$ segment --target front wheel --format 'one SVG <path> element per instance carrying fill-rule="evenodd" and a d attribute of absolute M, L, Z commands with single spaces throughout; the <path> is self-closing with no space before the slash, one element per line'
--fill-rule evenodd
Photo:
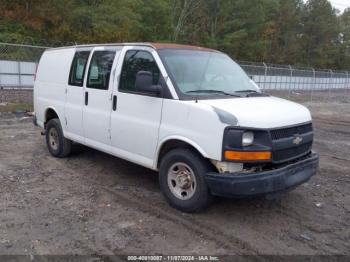
<path fill-rule="evenodd" d="M 165 155 L 161 162 L 159 176 L 160 186 L 163 194 L 170 205 L 184 212 L 194 212 L 202 210 L 208 206 L 212 197 L 206 184 L 205 179 L 205 174 L 210 171 L 211 167 L 208 162 L 195 152 L 189 149 L 175 149 Z"/>

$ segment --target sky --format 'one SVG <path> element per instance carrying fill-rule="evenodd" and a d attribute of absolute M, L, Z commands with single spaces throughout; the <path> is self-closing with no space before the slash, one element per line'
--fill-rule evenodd
<path fill-rule="evenodd" d="M 330 0 L 330 1 L 334 7 L 338 9 L 342 12 L 348 7 L 350 7 L 350 0 Z"/>

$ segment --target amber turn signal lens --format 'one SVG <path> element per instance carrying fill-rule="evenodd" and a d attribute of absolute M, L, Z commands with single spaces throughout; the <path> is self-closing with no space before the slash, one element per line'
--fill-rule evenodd
<path fill-rule="evenodd" d="M 224 155 L 227 160 L 233 160 L 237 161 L 241 160 L 243 161 L 266 160 L 270 160 L 271 158 L 271 152 L 267 151 L 257 152 L 249 152 L 231 151 L 225 151 L 225 153 Z"/>

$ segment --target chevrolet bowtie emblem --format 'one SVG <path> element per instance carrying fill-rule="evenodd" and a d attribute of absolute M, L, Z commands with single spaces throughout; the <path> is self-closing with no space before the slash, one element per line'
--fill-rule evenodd
<path fill-rule="evenodd" d="M 303 141 L 303 138 L 299 136 L 296 136 L 294 140 L 293 139 L 293 144 L 298 145 Z"/>

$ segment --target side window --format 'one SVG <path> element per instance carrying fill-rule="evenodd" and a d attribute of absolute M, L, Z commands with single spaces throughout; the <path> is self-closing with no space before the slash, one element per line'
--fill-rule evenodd
<path fill-rule="evenodd" d="M 145 51 L 136 50 L 132 50 L 127 52 L 125 56 L 121 74 L 119 88 L 120 91 L 131 92 L 137 92 L 135 85 L 136 79 L 136 74 L 140 71 L 151 71 L 153 78 L 153 85 L 159 84 L 160 73 L 159 69 L 153 57 L 149 52 Z"/>
<path fill-rule="evenodd" d="M 108 90 L 111 71 L 116 52 L 114 51 L 95 51 L 93 54 L 90 64 L 89 69 L 87 83 L 86 87 L 91 88 L 104 90 Z"/>
<path fill-rule="evenodd" d="M 70 71 L 69 80 L 69 85 L 76 86 L 83 86 L 84 76 L 86 66 L 90 52 L 91 51 L 79 51 L 75 53 L 72 63 Z"/>

